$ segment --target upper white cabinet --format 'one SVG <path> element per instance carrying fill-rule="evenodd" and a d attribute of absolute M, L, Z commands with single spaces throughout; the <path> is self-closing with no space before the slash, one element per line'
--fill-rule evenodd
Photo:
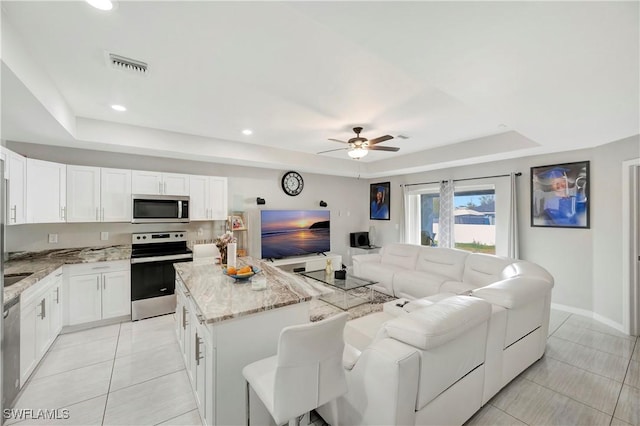
<path fill-rule="evenodd" d="M 227 177 L 200 176 L 194 175 L 190 179 L 190 218 L 192 221 L 203 220 L 227 220 Z"/>
<path fill-rule="evenodd" d="M 15 153 L 7 150 L 8 177 L 9 176 L 7 191 L 8 189 L 8 218 L 7 223 L 10 225 L 26 223 L 26 181 L 27 163 L 26 158 Z"/>
<path fill-rule="evenodd" d="M 67 169 L 67 205 L 68 211 L 67 222 L 131 222 L 131 171 L 128 170 L 69 165 Z"/>
<path fill-rule="evenodd" d="M 189 195 L 189 185 L 190 175 L 181 174 L 134 170 L 132 173 L 132 193 L 137 194 L 162 195 Z"/>
<path fill-rule="evenodd" d="M 102 222 L 130 222 L 132 214 L 132 205 L 131 188 L 132 184 L 131 175 L 131 170 L 101 168 L 101 196 Z"/>
<path fill-rule="evenodd" d="M 4 147 L 0 146 L 0 158 L 4 163 L 4 179 L 9 179 L 8 162 L 8 152 Z"/>
<path fill-rule="evenodd" d="M 53 223 L 65 221 L 66 199 L 66 165 L 57 163 L 27 158 L 26 211 L 26 223 Z"/>

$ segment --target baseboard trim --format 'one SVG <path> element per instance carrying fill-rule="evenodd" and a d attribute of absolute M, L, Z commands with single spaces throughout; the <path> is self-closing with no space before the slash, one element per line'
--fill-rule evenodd
<path fill-rule="evenodd" d="M 622 333 L 629 334 L 625 332 L 623 324 L 614 321 L 601 315 L 588 310 L 573 307 L 561 304 L 551 303 L 551 309 L 554 309 L 586 317 L 597 321 Z"/>

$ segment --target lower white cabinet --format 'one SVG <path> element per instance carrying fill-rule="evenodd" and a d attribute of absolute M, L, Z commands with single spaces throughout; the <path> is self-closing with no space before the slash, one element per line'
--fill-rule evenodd
<path fill-rule="evenodd" d="M 76 325 L 116 317 L 130 315 L 131 311 L 130 282 L 130 263 L 125 261 L 115 261 L 113 262 L 102 262 L 93 264 L 69 265 L 67 285 L 67 312 L 65 324 L 70 325 Z"/>
<path fill-rule="evenodd" d="M 23 292 L 21 296 L 20 319 L 20 382 L 22 387 L 59 333 L 61 328 L 62 286 L 62 267 Z"/>
<path fill-rule="evenodd" d="M 200 414 L 206 425 L 215 424 L 214 414 L 215 410 L 215 385 L 214 381 L 215 351 L 212 344 L 212 339 L 208 327 L 202 322 L 197 309 L 192 301 L 188 292 L 180 280 L 176 280 L 176 297 L 177 303 L 175 317 L 177 338 L 182 351 L 186 369 L 196 398 Z"/>

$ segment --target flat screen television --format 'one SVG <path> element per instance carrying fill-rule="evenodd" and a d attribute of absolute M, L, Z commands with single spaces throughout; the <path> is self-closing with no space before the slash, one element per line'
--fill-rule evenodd
<path fill-rule="evenodd" d="M 326 210 L 261 210 L 261 252 L 264 259 L 274 259 L 320 253 L 330 251 L 330 211 Z"/>

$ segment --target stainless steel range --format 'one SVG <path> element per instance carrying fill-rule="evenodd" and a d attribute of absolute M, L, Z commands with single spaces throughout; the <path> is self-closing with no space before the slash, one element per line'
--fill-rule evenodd
<path fill-rule="evenodd" d="M 175 294 L 175 272 L 173 263 L 191 261 L 193 257 L 191 250 L 187 248 L 187 231 L 171 231 L 169 232 L 139 233 L 132 234 L 131 277 L 132 320 L 137 320 L 175 312 L 176 303 Z"/>

